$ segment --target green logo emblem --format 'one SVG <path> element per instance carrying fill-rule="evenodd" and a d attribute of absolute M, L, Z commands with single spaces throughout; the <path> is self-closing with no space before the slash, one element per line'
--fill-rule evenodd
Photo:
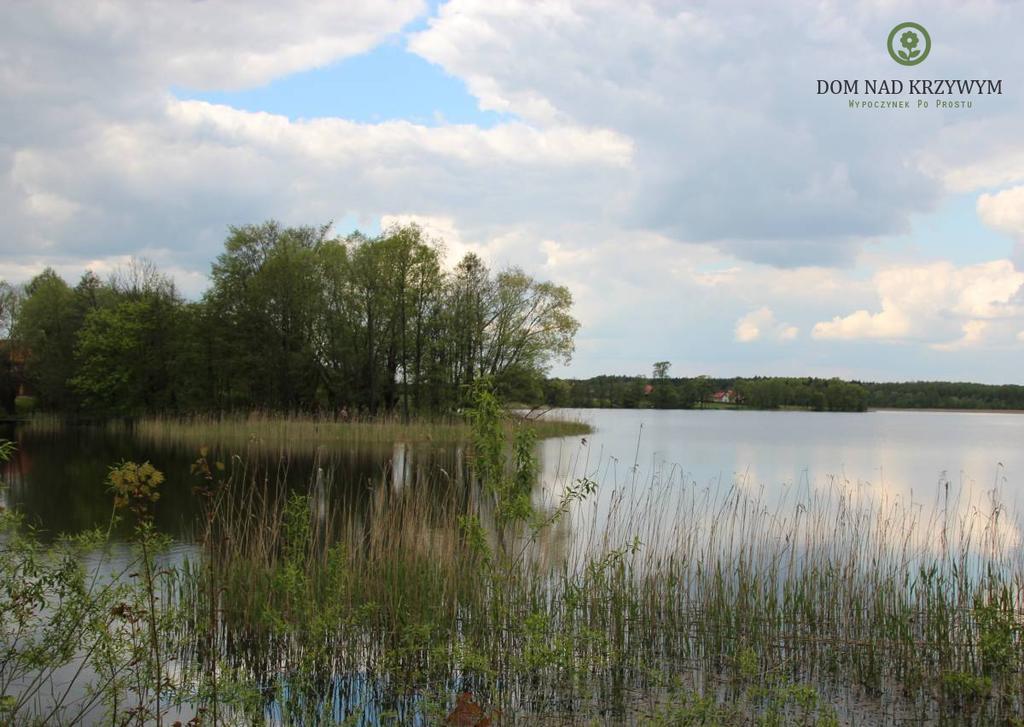
<path fill-rule="evenodd" d="M 887 45 L 889 54 L 897 63 L 907 66 L 913 66 L 922 62 L 928 55 L 931 49 L 931 39 L 924 27 L 919 24 L 911 22 L 904 22 L 893 28 L 888 37 Z"/>

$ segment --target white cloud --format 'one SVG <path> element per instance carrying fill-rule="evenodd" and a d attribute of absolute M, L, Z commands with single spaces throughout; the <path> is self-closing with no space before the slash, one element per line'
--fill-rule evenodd
<path fill-rule="evenodd" d="M 799 330 L 796 326 L 778 322 L 773 311 L 765 305 L 756 310 L 749 312 L 737 321 L 735 327 L 735 340 L 742 343 L 752 342 L 763 338 L 771 338 L 782 342 L 794 340 L 798 336 Z"/>
<path fill-rule="evenodd" d="M 615 130 L 633 140 L 635 164 L 626 192 L 625 221 L 685 242 L 710 242 L 736 257 L 783 266 L 851 264 L 866 241 L 880 235 L 909 231 L 911 214 L 931 210 L 949 185 L 948 178 L 983 151 L 987 161 L 1024 148 L 1016 131 L 1022 100 L 1005 96 L 978 102 L 969 115 L 938 112 L 901 114 L 850 111 L 844 98 L 815 96 L 816 78 L 881 77 L 893 70 L 890 59 L 878 51 L 880 29 L 894 23 L 892 9 L 883 4 L 841 5 L 802 0 L 779 7 L 741 2 L 690 5 L 684 9 L 662 2 L 538 4 L 529 0 L 451 0 L 410 43 L 411 49 L 466 81 L 483 107 L 512 112 L 536 124 L 571 123 Z M 984 68 L 1010 88 L 1024 62 L 1019 43 L 993 43 L 993 35 L 1013 37 L 1007 23 L 1021 20 L 1021 9 L 1004 4 L 980 8 L 945 2 L 927 7 L 929 17 L 943 18 L 944 55 L 931 59 L 930 73 L 946 78 Z M 933 151 L 950 127 L 961 129 L 956 155 L 942 157 Z M 971 137 L 969 130 L 990 132 Z"/>
<path fill-rule="evenodd" d="M 920 167 L 926 175 L 940 179 L 947 190 L 954 193 L 962 193 L 1003 186 L 1024 181 L 1024 145 L 1019 140 L 1019 111 L 1013 113 L 1014 105 L 1004 90 L 1004 96 L 993 99 L 987 106 L 998 113 L 974 113 L 964 115 L 939 129 L 929 145 L 921 147 L 917 156 Z M 1021 79 L 1016 70 L 997 62 L 991 62 L 992 75 L 1000 77 L 1006 86 L 1011 83 L 1018 85 Z M 971 112 L 984 109 L 980 106 Z"/>
<path fill-rule="evenodd" d="M 293 72 L 321 66 L 338 59 L 367 51 L 425 11 L 424 0 L 382 0 L 338 2 L 331 0 L 304 0 L 290 4 L 263 0 L 221 0 L 217 2 L 163 2 L 159 0 L 106 0 L 101 3 L 48 1 L 34 3 L 15 3 L 5 10 L 5 49 L 23 51 L 7 55 L 9 78 L 15 79 L 20 91 L 45 91 L 49 84 L 72 84 L 81 77 L 100 85 L 110 82 L 111 73 L 128 78 L 144 77 L 165 85 L 223 89 L 255 86 Z M 75 61 L 61 81 L 54 61 Z"/>
<path fill-rule="evenodd" d="M 881 339 L 898 338 L 908 335 L 911 329 L 910 321 L 898 310 L 884 308 L 880 313 L 872 314 L 868 310 L 861 309 L 845 316 L 836 316 L 830 321 L 817 323 L 812 330 L 812 337 L 818 339 L 852 339 L 877 338 Z"/>
<path fill-rule="evenodd" d="M 296 121 L 265 113 L 252 113 L 200 102 L 167 99 L 161 113 L 133 121 L 98 124 L 88 138 L 71 146 L 26 146 L 14 154 L 8 179 L 15 190 L 7 199 L 36 247 L 60 246 L 63 252 L 85 255 L 130 253 L 143 239 L 147 244 L 181 249 L 181 262 L 205 268 L 228 226 L 275 217 L 290 223 L 309 223 L 355 215 L 363 218 L 399 214 L 410 208 L 431 219 L 454 219 L 452 199 L 464 226 L 488 225 L 493 232 L 527 218 L 534 225 L 584 215 L 596 197 L 607 197 L 606 185 L 630 163 L 630 142 L 610 132 L 568 126 L 539 130 L 514 121 L 487 129 L 470 126 L 425 127 L 401 121 L 366 125 L 339 119 Z M 7 237 L 0 248 L 24 249 L 26 240 Z M 544 185 L 523 185 L 523 176 L 544 179 Z M 556 208 L 548 184 L 562 188 Z"/>
<path fill-rule="evenodd" d="M 990 325 L 988 321 L 976 320 L 971 320 L 964 323 L 962 327 L 963 335 L 955 340 L 943 343 L 933 344 L 930 346 L 936 350 L 945 351 L 954 351 L 975 346 L 982 342 L 984 336 Z"/>
<path fill-rule="evenodd" d="M 1024 240 L 1024 185 L 1003 190 L 994 194 L 982 194 L 977 200 L 977 210 L 979 217 L 983 223 L 996 230 L 1018 239 Z"/>
<path fill-rule="evenodd" d="M 946 261 L 920 266 L 893 267 L 877 274 L 874 280 L 880 302 L 880 311 L 873 313 L 865 309 L 815 324 L 811 336 L 818 339 L 870 339 L 915 340 L 938 343 L 937 348 L 948 350 L 976 345 L 982 341 L 987 321 L 1023 319 L 1024 312 L 1019 296 L 1024 284 L 1024 275 L 1008 260 L 997 260 L 959 268 Z M 951 330 L 962 330 L 963 336 L 952 343 L 944 343 Z"/>
<path fill-rule="evenodd" d="M 965 338 L 965 351 L 1014 336 L 1023 327 L 1011 292 L 1018 274 L 1004 265 L 937 269 L 908 262 L 870 279 L 877 260 L 875 242 L 935 208 L 949 190 L 984 190 L 977 212 L 988 225 L 1015 235 L 1017 194 L 990 189 L 1024 180 L 1024 148 L 1019 127 L 1024 46 L 1013 41 L 1024 8 L 1013 4 L 911 3 L 899 14 L 927 11 L 944 51 L 929 59 L 929 73 L 942 78 L 968 73 L 1003 78 L 1007 93 L 963 114 L 852 113 L 840 99 L 815 96 L 816 77 L 886 77 L 895 70 L 878 37 L 895 21 L 887 4 L 847 5 L 803 0 L 781 7 L 736 0 L 679 7 L 653 0 L 624 4 L 602 0 L 539 4 L 525 0 L 449 0 L 411 41 L 411 49 L 465 82 L 481 106 L 513 116 L 491 128 L 398 121 L 370 124 L 337 118 L 299 120 L 176 98 L 177 89 L 235 89 L 255 86 L 402 40 L 402 28 L 426 10 L 422 0 L 161 3 L 154 0 L 110 0 L 100 3 L 15 3 L 1 28 L 0 115 L 5 121 L 0 153 L 1 276 L 21 281 L 49 263 L 72 281 L 88 265 L 104 270 L 130 254 L 151 256 L 189 292 L 199 292 L 228 227 L 275 217 L 287 224 L 349 220 L 412 220 L 446 240 L 450 262 L 471 249 L 497 268 L 511 263 L 570 286 L 583 327 L 579 343 L 590 372 L 647 370 L 651 361 L 672 357 L 692 374 L 734 367 L 735 372 L 836 370 L 818 345 L 812 359 L 799 333 L 819 322 L 814 337 L 918 340 L 943 347 Z M 730 345 L 738 336 L 793 342 L 788 359 L 768 360 L 768 347 Z M 734 323 L 764 309 L 772 316 L 740 331 Z M 965 324 L 988 323 L 972 340 Z"/>
<path fill-rule="evenodd" d="M 771 317 L 770 309 L 763 308 L 748 314 L 739 320 L 738 319 L 735 329 L 735 337 L 738 342 L 750 342 L 760 338 L 761 332 L 761 326 L 765 317 Z"/>
<path fill-rule="evenodd" d="M 26 3 L 14 6 L 0 35 L 10 61 L 0 82 L 0 107 L 9 144 L 1 149 L 0 212 L 8 222 L 10 245 L 124 253 L 155 230 L 193 266 L 229 224 L 276 216 L 290 222 L 357 215 L 364 219 L 410 211 L 493 232 L 519 225 L 592 223 L 617 231 L 642 230 L 692 244 L 710 243 L 731 257 L 784 266 L 851 264 L 867 239 L 906 228 L 911 214 L 933 206 L 945 178 L 982 147 L 990 157 L 1014 151 L 1019 106 L 1008 96 L 967 116 L 915 115 L 911 123 L 893 126 L 891 116 L 851 113 L 839 100 L 815 96 L 816 76 L 892 70 L 885 54 L 865 54 L 891 13 L 883 6 L 842 7 L 803 0 L 783 9 L 733 1 L 678 9 L 660 2 L 541 4 L 525 1 L 450 0 L 409 42 L 409 48 L 466 82 L 483 108 L 506 111 L 523 120 L 484 130 L 466 125 L 429 128 L 409 123 L 356 124 L 340 119 L 292 120 L 167 97 L 173 87 L 228 89 L 251 86 L 357 54 L 389 41 L 427 8 L 421 0 L 297 3 L 169 3 L 111 0 L 102 4 Z M 941 14 L 959 30 L 944 46 L 950 54 L 981 33 L 993 49 L 1021 12 L 1007 5 L 980 10 L 947 1 Z M 985 129 L 989 134 L 957 136 L 960 157 L 924 157 L 951 128 Z M 975 62 L 1024 67 L 1013 62 L 1019 44 L 1002 45 L 999 54 L 974 53 Z M 81 231 L 102 228 L 93 238 Z"/>

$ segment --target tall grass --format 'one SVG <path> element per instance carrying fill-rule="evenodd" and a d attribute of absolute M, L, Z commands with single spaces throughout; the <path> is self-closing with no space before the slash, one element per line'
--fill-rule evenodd
<path fill-rule="evenodd" d="M 978 495 L 943 481 L 930 505 L 873 492 L 836 478 L 820 488 L 799 487 L 774 500 L 741 480 L 722 490 L 698 487 L 673 468 L 604 483 L 582 474 L 534 488 L 531 438 L 520 425 L 511 443 L 493 411 L 473 418 L 474 480 L 419 468 L 410 482 L 383 472 L 362 505 L 336 495 L 331 467 L 316 468 L 304 492 L 295 492 L 278 470 L 261 470 L 260 458 L 215 461 L 204 451 L 193 467 L 206 516 L 196 525 L 198 548 L 189 560 L 157 569 L 168 590 L 155 599 L 152 585 L 140 592 L 141 615 L 166 625 L 159 638 L 142 638 L 143 655 L 153 654 L 168 698 L 183 717 L 212 714 L 218 723 L 431 724 L 462 711 L 512 724 L 835 724 L 841 721 L 945 720 L 977 724 L 1009 723 L 1024 709 L 1023 572 L 1019 520 L 1003 506 L 997 489 Z"/>
<path fill-rule="evenodd" d="M 31 432 L 41 434 L 50 434 L 60 432 L 63 428 L 64 423 L 61 417 L 52 413 L 40 412 L 36 412 L 29 415 L 26 419 L 19 422 L 19 427 Z"/>
<path fill-rule="evenodd" d="M 466 690 L 503 711 L 506 721 L 530 724 L 547 714 L 560 723 L 647 720 L 686 724 L 703 714 L 723 723 L 776 715 L 785 721 L 828 721 L 853 714 L 924 719 L 951 718 L 985 724 L 1014 715 L 1022 708 L 1021 565 L 1017 525 L 992 493 L 983 502 L 957 502 L 947 486 L 931 510 L 900 499 L 870 498 L 841 480 L 772 504 L 739 483 L 722 493 L 699 488 L 670 470 L 602 493 L 587 481 L 555 483 L 526 519 L 501 524 L 497 504 L 486 488 L 467 490 L 445 480 L 415 482 L 396 492 L 384 476 L 368 511 L 331 507 L 329 475 L 311 483 L 307 495 L 289 495 L 271 485 L 244 487 L 236 471 L 226 475 L 211 558 L 224 637 L 236 667 L 299 710 L 298 695 L 339 718 L 394 709 L 423 717 L 453 708 L 453 695 Z M 202 605 L 212 594 L 197 578 L 183 601 Z"/>
<path fill-rule="evenodd" d="M 253 445 L 273 451 L 312 451 L 321 446 L 352 449 L 368 445 L 391 445 L 397 442 L 413 443 L 424 442 L 451 443 L 467 441 L 471 435 L 469 424 L 461 417 L 414 418 L 406 422 L 399 416 L 352 417 L 344 420 L 330 416 L 287 415 L 265 412 L 254 412 L 246 415 L 199 415 L 191 417 L 147 416 L 130 423 L 120 421 L 109 423 L 108 428 L 120 431 L 126 428 L 143 441 L 156 445 L 221 446 L 238 450 Z M 589 433 L 591 428 L 580 421 L 540 418 L 526 422 L 542 438 L 569 436 Z"/>

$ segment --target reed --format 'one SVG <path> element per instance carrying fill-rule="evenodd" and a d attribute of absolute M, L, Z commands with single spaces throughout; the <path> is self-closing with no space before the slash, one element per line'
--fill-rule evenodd
<path fill-rule="evenodd" d="M 126 429 L 141 440 L 158 446 L 177 445 L 193 447 L 216 446 L 238 450 L 254 445 L 270 451 L 313 451 L 320 447 L 353 449 L 367 446 L 392 445 L 397 442 L 412 443 L 428 442 L 453 443 L 468 441 L 471 435 L 469 424 L 462 417 L 413 418 L 407 422 L 398 416 L 351 417 L 343 419 L 328 416 L 288 415 L 266 412 L 254 412 L 244 415 L 198 415 L 190 417 L 160 416 L 146 416 L 131 422 L 115 421 L 108 424 L 108 428 L 118 431 Z M 588 434 L 592 429 L 584 422 L 545 417 L 523 420 L 542 438 Z"/>
<path fill-rule="evenodd" d="M 146 634 L 133 653 L 153 654 L 167 701 L 185 721 L 203 711 L 222 724 L 267 721 L 286 724 L 478 724 L 501 715 L 501 724 L 818 724 L 909 720 L 985 724 L 1010 723 L 1024 708 L 1023 572 L 1019 519 L 1002 503 L 998 489 L 980 492 L 943 481 L 927 505 L 835 478 L 817 488 L 803 484 L 773 499 L 741 478 L 726 488 L 699 487 L 675 468 L 658 468 L 643 478 L 635 468 L 618 480 L 609 468 L 587 464 L 535 489 L 531 434 L 521 423 L 504 424 L 484 405 L 472 421 L 473 478 L 457 477 L 441 469 L 416 469 L 412 481 L 384 471 L 362 500 L 339 496 L 328 460 L 298 493 L 264 458 L 235 456 L 219 463 L 204 450 L 193 467 L 205 516 L 197 524 L 197 546 L 183 562 L 161 564 L 159 598 L 152 582 L 137 593 L 140 624 L 163 624 L 159 638 Z"/>
<path fill-rule="evenodd" d="M 64 423 L 62 418 L 55 414 L 43 412 L 31 413 L 25 420 L 19 422 L 19 427 L 36 434 L 50 434 L 59 432 L 63 429 Z"/>
<path fill-rule="evenodd" d="M 739 482 L 722 493 L 697 487 L 674 470 L 654 472 L 647 481 L 615 483 L 606 493 L 581 480 L 557 482 L 536 499 L 532 517 L 503 527 L 487 489 L 466 490 L 449 481 L 417 481 L 396 492 L 385 475 L 366 509 L 332 508 L 329 475 L 298 495 L 263 482 L 229 495 L 246 474 L 240 461 L 227 477 L 214 553 L 225 639 L 232 644 L 233 667 L 294 700 L 296 683 L 305 685 L 308 705 L 329 706 L 335 719 L 390 710 L 427 717 L 454 708 L 453 695 L 466 691 L 501 710 L 509 722 L 529 724 L 546 714 L 566 724 L 603 714 L 613 721 L 684 723 L 705 711 L 722 724 L 769 717 L 814 723 L 873 713 L 879 718 L 953 719 L 984 724 L 1014 715 L 1022 706 L 1021 563 L 1016 524 L 993 493 L 977 501 L 960 500 L 948 484 L 931 510 L 902 500 L 870 496 L 843 480 L 771 503 Z M 198 581 L 184 600 L 210 598 Z"/>

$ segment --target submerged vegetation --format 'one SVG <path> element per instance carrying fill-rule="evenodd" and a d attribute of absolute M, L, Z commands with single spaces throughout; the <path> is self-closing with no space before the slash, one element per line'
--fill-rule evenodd
<path fill-rule="evenodd" d="M 934 507 L 870 497 L 841 481 L 771 504 L 739 484 L 724 492 L 698 488 L 673 470 L 615 484 L 568 477 L 537 492 L 532 429 L 506 421 L 489 390 L 476 386 L 471 426 L 473 483 L 468 486 L 439 471 L 396 489 L 385 476 L 372 491 L 369 510 L 337 504 L 328 472 L 297 493 L 234 458 L 220 460 L 202 450 L 193 466 L 194 496 L 203 502 L 196 546 L 176 555 L 152 529 L 149 515 L 162 491 L 161 475 L 146 464 L 119 463 L 110 473 L 115 504 L 136 526 L 131 554 L 102 550 L 105 533 L 92 533 L 43 549 L 10 513 L 0 543 L 0 691 L 5 718 L 22 724 L 83 714 L 113 724 L 161 723 L 242 724 L 266 720 L 288 724 L 823 724 L 903 718 L 980 724 L 1009 723 L 1022 710 L 1024 564 L 1021 560 L 1018 523 L 997 499 L 963 502 L 954 487 L 941 482 Z"/>

